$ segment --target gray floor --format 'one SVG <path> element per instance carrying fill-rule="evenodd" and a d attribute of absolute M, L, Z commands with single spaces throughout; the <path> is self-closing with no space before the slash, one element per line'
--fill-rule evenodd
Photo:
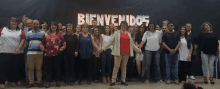
<path fill-rule="evenodd" d="M 55 86 L 55 84 L 54 82 L 50 88 L 47 89 L 181 89 L 181 88 L 183 84 L 179 85 L 177 85 L 173 83 L 169 84 L 161 83 L 159 84 L 155 82 L 150 82 L 149 84 L 145 84 L 140 82 L 128 82 L 129 86 L 126 86 L 120 85 L 119 81 L 115 86 L 111 87 L 110 88 L 109 84 L 96 83 L 94 83 L 91 85 L 89 85 L 85 83 L 83 83 L 83 85 L 66 86 L 59 87 L 59 88 Z M 199 76 L 199 78 L 197 75 L 196 80 L 189 80 L 188 78 L 187 82 L 190 82 L 198 86 L 204 87 L 202 88 L 204 89 L 220 89 L 220 79 L 215 79 L 215 83 L 214 85 L 208 84 L 203 84 L 203 77 Z M 10 87 L 8 88 L 4 88 L 7 89 L 27 89 L 24 87 Z M 29 89 L 45 89 L 47 88 L 43 88 L 34 87 L 32 88 Z"/>

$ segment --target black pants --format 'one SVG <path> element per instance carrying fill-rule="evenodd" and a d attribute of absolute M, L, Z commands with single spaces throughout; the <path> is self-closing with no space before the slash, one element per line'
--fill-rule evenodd
<path fill-rule="evenodd" d="M 79 59 L 79 68 L 78 66 L 79 70 L 79 76 L 78 74 L 79 78 L 80 83 L 81 82 L 83 78 L 83 74 L 86 73 L 87 73 L 87 81 L 91 81 L 92 79 L 92 74 L 93 70 L 92 72 L 93 65 L 92 67 L 92 60 L 90 59 Z"/>
<path fill-rule="evenodd" d="M 61 71 L 61 55 L 56 55 L 58 56 L 53 56 L 49 57 L 45 56 L 44 59 L 44 64 L 45 62 L 44 67 L 44 71 L 46 78 L 45 76 L 46 82 L 50 82 L 52 80 L 52 76 L 55 75 L 55 79 L 56 81 L 60 81 Z M 55 74 L 51 74 L 53 73 L 53 68 L 55 68 Z"/>
<path fill-rule="evenodd" d="M 134 61 L 133 63 L 134 57 L 129 57 L 127 65 L 127 78 L 132 78 L 133 74 L 134 74 L 135 66 Z"/>
<path fill-rule="evenodd" d="M 4 84 L 7 78 L 8 64 L 8 62 L 9 56 L 3 53 L 0 53 L 0 58 L 1 56 L 0 63 L 0 84 Z"/>
<path fill-rule="evenodd" d="M 194 70 L 194 66 L 192 65 L 195 65 L 194 60 L 195 60 L 195 56 L 193 54 L 191 57 L 191 60 L 188 64 L 188 71 L 187 75 L 190 76 L 194 75 L 193 70 Z"/>
<path fill-rule="evenodd" d="M 178 66 L 178 72 L 179 70 L 178 75 L 180 83 L 182 81 L 186 81 L 186 79 L 188 72 L 188 68 L 189 62 L 187 61 L 179 61 Z"/>
<path fill-rule="evenodd" d="M 101 58 L 95 57 L 95 55 L 92 55 L 93 67 L 93 77 L 92 75 L 94 81 L 95 80 L 100 80 L 100 76 L 101 64 Z"/>

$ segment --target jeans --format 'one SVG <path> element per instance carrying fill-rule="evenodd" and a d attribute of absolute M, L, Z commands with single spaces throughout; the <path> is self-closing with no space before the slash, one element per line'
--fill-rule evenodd
<path fill-rule="evenodd" d="M 216 56 L 215 55 L 205 54 L 202 52 L 201 53 L 202 64 L 203 76 L 206 77 L 207 75 L 207 66 L 209 66 L 209 71 L 210 77 L 213 77 L 214 73 L 213 75 L 214 71 L 214 61 L 216 60 Z"/>
<path fill-rule="evenodd" d="M 145 60 L 146 66 L 146 70 L 145 74 L 146 76 L 146 80 L 150 80 L 150 68 L 153 56 L 152 58 L 153 55 L 155 59 L 154 64 L 156 67 L 156 73 L 155 71 L 156 79 L 157 81 L 161 80 L 160 67 L 160 51 L 159 50 L 157 51 L 151 51 L 145 50 L 145 53 L 146 57 L 145 58 L 146 62 Z"/>
<path fill-rule="evenodd" d="M 179 54 L 174 55 L 170 55 L 166 53 L 165 52 L 165 56 L 166 68 L 166 80 L 171 80 L 170 71 L 173 75 L 173 80 L 178 80 L 178 60 L 179 62 L 178 56 Z"/>
<path fill-rule="evenodd" d="M 101 56 L 102 64 L 102 68 L 101 73 L 102 71 L 102 77 L 110 77 L 111 75 L 111 70 L 112 72 L 111 65 L 111 61 L 112 57 L 111 52 L 113 50 L 110 49 L 105 50 L 107 51 L 102 52 Z"/>
<path fill-rule="evenodd" d="M 64 54 L 64 58 L 65 72 L 65 79 L 64 83 L 75 83 L 75 70 L 74 72 L 75 61 L 76 57 L 75 59 L 75 55 L 68 55 Z"/>

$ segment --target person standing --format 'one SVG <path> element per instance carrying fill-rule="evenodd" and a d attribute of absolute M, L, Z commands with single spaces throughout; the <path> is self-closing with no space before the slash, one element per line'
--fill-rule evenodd
<path fill-rule="evenodd" d="M 93 29 L 97 27 L 97 20 L 95 19 L 93 20 L 92 21 L 92 28 L 89 29 L 89 33 L 92 34 L 93 33 Z"/>
<path fill-rule="evenodd" d="M 194 72 L 194 65 L 193 67 L 194 63 L 193 63 L 195 59 L 195 55 L 192 55 L 191 57 L 191 61 L 189 61 L 189 63 L 187 64 L 189 64 L 187 68 L 188 68 L 188 71 L 187 78 L 191 78 L 189 79 L 195 80 L 195 77 L 192 75 L 194 75 L 193 70 Z M 192 44 L 192 45 L 196 45 L 195 44 L 194 38 L 195 38 L 192 34 L 192 30 L 191 32 L 192 28 L 192 24 L 190 23 L 186 23 L 185 27 L 186 26 L 187 35 L 191 38 Z M 193 49 L 194 51 L 194 46 L 192 47 Z"/>
<path fill-rule="evenodd" d="M 6 86 L 7 84 L 8 86 L 9 82 L 15 83 L 13 82 L 18 82 L 19 85 L 19 78 L 20 80 L 19 72 L 21 68 L 22 60 L 23 56 L 22 51 L 22 47 L 26 38 L 24 33 L 23 30 L 19 29 L 18 30 L 17 19 L 18 18 L 12 17 L 9 21 L 7 26 L 0 29 L 0 58 L 1 56 L 0 65 L 0 85 L 5 83 Z"/>
<path fill-rule="evenodd" d="M 201 29 L 203 30 L 203 33 L 200 33 L 198 37 L 198 41 L 195 43 L 196 45 L 195 47 L 194 54 L 196 54 L 196 50 L 198 46 L 200 50 L 201 49 L 202 68 L 203 72 L 204 79 L 204 83 L 208 84 L 207 75 L 207 66 L 209 66 L 209 75 L 210 75 L 209 79 L 211 83 L 212 84 L 216 83 L 215 82 L 213 78 L 214 74 L 213 75 L 214 71 L 214 62 L 216 59 L 218 53 L 220 53 L 220 51 L 218 47 L 219 45 L 217 35 L 218 34 L 212 33 L 212 26 L 209 22 L 205 22 L 201 25 Z"/>
<path fill-rule="evenodd" d="M 180 39 L 180 38 L 179 34 L 173 31 L 175 26 L 174 25 L 173 23 L 168 23 L 168 32 L 163 34 L 162 40 L 162 44 L 165 49 L 165 54 L 166 70 L 166 83 L 169 84 L 170 84 L 170 82 L 171 78 L 170 73 L 173 73 L 173 80 L 175 80 L 175 83 L 179 85 L 180 84 L 178 78 L 178 60 L 179 62 L 178 56 L 179 52 L 178 50 L 181 44 Z"/>
<path fill-rule="evenodd" d="M 93 68 L 93 62 L 91 58 L 93 51 L 93 47 L 97 48 L 95 49 L 99 49 L 99 48 L 96 44 L 94 40 L 94 38 L 88 31 L 88 27 L 90 26 L 86 23 L 82 25 L 82 29 L 83 33 L 79 34 L 79 40 L 78 42 L 80 59 L 78 60 L 80 60 L 79 63 L 80 61 L 79 65 L 80 71 L 79 71 L 80 73 L 78 74 L 79 78 L 79 82 L 78 85 L 82 85 L 82 80 L 84 72 L 85 73 L 87 73 L 87 84 L 90 85 L 92 84 L 92 73 L 93 75 L 91 68 Z M 86 70 L 88 71 L 85 71 Z"/>
<path fill-rule="evenodd" d="M 110 85 L 110 86 L 114 86 L 115 85 L 118 72 L 119 67 L 121 67 L 121 84 L 127 86 L 128 86 L 128 85 L 125 80 L 126 80 L 126 72 L 127 68 L 126 70 L 127 63 L 129 56 L 133 57 L 133 50 L 137 52 L 141 52 L 141 48 L 140 50 L 134 43 L 130 33 L 126 31 L 128 28 L 128 23 L 126 21 L 122 21 L 120 25 L 121 29 L 121 30 L 116 31 L 111 38 L 109 42 L 100 49 L 98 50 L 100 51 L 104 50 L 104 51 L 109 48 L 112 44 L 114 45 L 112 51 L 113 56 L 114 54 L 114 67 L 112 75 L 112 81 Z"/>
<path fill-rule="evenodd" d="M 43 87 L 42 80 L 42 73 L 43 57 L 43 52 L 41 51 L 39 46 L 44 36 L 45 32 L 43 31 L 41 31 L 40 27 L 39 29 L 40 24 L 38 20 L 33 20 L 32 28 L 33 28 L 31 32 L 30 30 L 27 34 L 25 44 L 23 47 L 24 50 L 28 45 L 27 58 L 28 73 L 29 79 L 29 85 L 26 87 L 29 88 L 34 87 L 34 70 L 36 67 L 36 71 L 37 77 L 38 87 Z"/>
<path fill-rule="evenodd" d="M 60 87 L 60 83 L 61 79 L 60 80 L 61 72 L 61 62 L 62 58 L 61 53 L 66 47 L 66 43 L 63 36 L 61 32 L 59 32 L 58 28 L 58 24 L 55 22 L 51 22 L 51 25 L 49 31 L 45 33 L 45 36 L 44 36 L 40 45 L 40 50 L 44 52 L 44 69 L 45 75 L 46 80 L 45 87 L 48 88 L 50 87 L 50 83 L 52 79 L 53 67 L 55 68 L 55 74 L 56 86 L 59 87 Z"/>
<path fill-rule="evenodd" d="M 178 31 L 180 35 L 181 45 L 179 49 L 179 58 L 178 69 L 179 73 L 178 71 L 179 82 L 184 83 L 185 83 L 187 79 L 187 75 L 189 71 L 189 64 L 191 60 L 191 56 L 193 48 L 192 45 L 192 41 L 190 37 L 186 35 L 188 35 L 188 33 L 185 26 L 183 26 L 178 30 L 180 31 Z"/>
<path fill-rule="evenodd" d="M 148 28 L 149 30 L 150 31 L 146 31 L 143 36 L 142 38 L 142 42 L 140 43 L 139 48 L 142 48 L 143 45 L 146 41 L 145 52 L 145 56 L 146 56 L 144 60 L 145 60 L 145 66 L 146 70 L 145 75 L 146 75 L 146 79 L 144 83 L 148 84 L 150 79 L 150 70 L 153 58 L 153 55 L 155 60 L 154 63 L 156 67 L 156 71 L 155 73 L 156 77 L 156 81 L 159 83 L 163 82 L 162 81 L 160 71 L 160 47 L 161 41 L 162 31 L 160 31 L 156 30 L 156 28 L 155 24 L 151 23 L 150 22 Z"/>
<path fill-rule="evenodd" d="M 110 78 L 112 69 L 111 68 L 111 63 L 112 57 L 111 53 L 112 49 L 112 46 L 110 46 L 107 50 L 102 52 L 101 55 L 102 64 L 102 68 L 101 73 L 102 71 L 103 82 L 104 84 L 108 82 L 108 83 L 112 83 L 111 82 Z M 104 34 L 101 34 L 101 37 L 102 47 L 107 44 L 108 40 L 109 42 L 111 38 L 111 31 L 109 26 L 107 26 L 109 25 L 105 26 L 105 30 Z"/>
<path fill-rule="evenodd" d="M 63 50 L 64 57 L 65 73 L 65 78 L 64 85 L 69 85 L 69 83 L 72 87 L 75 83 L 75 68 L 74 70 L 75 65 L 75 61 L 78 54 L 78 39 L 76 34 L 74 34 L 73 29 L 73 25 L 69 23 L 70 24 L 65 25 L 67 26 L 67 31 L 64 37 L 66 43 L 66 47 L 64 51 Z"/>

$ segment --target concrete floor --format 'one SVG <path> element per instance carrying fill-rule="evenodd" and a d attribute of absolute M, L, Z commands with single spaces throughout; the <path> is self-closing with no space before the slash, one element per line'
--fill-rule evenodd
<path fill-rule="evenodd" d="M 109 84 L 96 83 L 94 83 L 91 85 L 89 85 L 85 83 L 83 83 L 83 85 L 66 86 L 59 87 L 59 88 L 55 86 L 55 83 L 52 84 L 50 88 L 47 89 L 181 89 L 181 88 L 183 84 L 179 85 L 177 85 L 173 83 L 169 84 L 161 83 L 159 84 L 155 82 L 151 82 L 148 84 L 146 84 L 136 81 L 132 82 L 128 82 L 129 86 L 124 86 L 119 84 L 121 83 L 117 82 L 115 86 L 111 87 L 110 88 Z M 187 82 L 191 82 L 191 83 L 201 87 L 203 87 L 203 89 L 220 89 L 220 79 L 215 79 L 215 84 L 213 85 L 212 86 L 209 81 L 209 84 L 203 84 L 203 77 L 199 76 L 198 77 L 197 75 L 196 80 L 189 80 L 188 78 Z M 27 89 L 24 87 L 7 87 L 9 88 L 4 88 L 7 89 Z M 32 88 L 29 89 L 45 89 L 47 88 L 43 88 L 34 87 Z"/>

